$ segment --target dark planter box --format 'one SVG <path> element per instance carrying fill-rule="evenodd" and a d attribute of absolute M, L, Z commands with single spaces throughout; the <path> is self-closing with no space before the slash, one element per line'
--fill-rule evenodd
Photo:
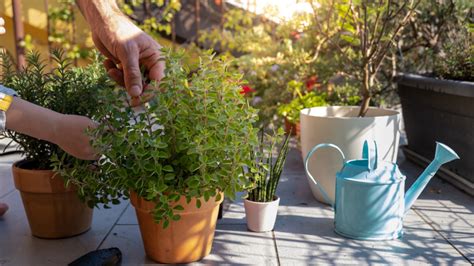
<path fill-rule="evenodd" d="M 474 82 L 443 80 L 410 74 L 404 74 L 399 77 L 398 84 L 398 91 L 402 102 L 403 115 L 408 142 L 408 149 L 432 161 L 435 150 L 435 141 L 445 143 L 457 152 L 461 159 L 446 164 L 445 168 L 455 175 L 464 179 L 455 181 L 470 185 L 474 184 Z"/>

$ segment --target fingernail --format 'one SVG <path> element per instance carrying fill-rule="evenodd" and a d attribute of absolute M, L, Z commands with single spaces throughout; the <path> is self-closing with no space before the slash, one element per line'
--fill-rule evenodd
<path fill-rule="evenodd" d="M 135 85 L 133 86 L 132 86 L 130 91 L 130 95 L 136 97 L 140 96 L 142 91 L 140 87 L 140 86 Z"/>

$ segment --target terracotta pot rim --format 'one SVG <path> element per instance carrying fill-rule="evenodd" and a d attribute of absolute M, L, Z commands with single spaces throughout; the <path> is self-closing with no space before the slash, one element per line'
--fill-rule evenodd
<path fill-rule="evenodd" d="M 71 183 L 67 188 L 64 183 L 66 182 L 60 174 L 52 170 L 36 170 L 24 169 L 17 166 L 27 160 L 21 160 L 15 162 L 12 166 L 12 171 L 15 188 L 21 192 L 30 193 L 50 194 L 71 193 L 71 192 L 76 193 L 78 188 Z"/>
<path fill-rule="evenodd" d="M 140 196 L 134 191 L 130 191 L 130 201 L 133 207 L 138 210 L 146 212 L 152 212 L 151 205 L 155 206 L 155 203 L 153 201 L 149 201 L 144 198 Z M 192 210 L 186 211 L 186 209 L 181 211 L 176 211 L 177 213 L 184 214 L 193 213 L 197 213 L 212 209 L 214 205 L 218 205 L 223 202 L 224 198 L 224 192 L 218 192 L 218 194 L 221 194 L 221 199 L 218 201 L 213 200 L 218 196 L 210 197 L 208 201 L 202 200 L 201 208 L 197 208 L 197 210 Z M 177 202 L 171 202 L 171 206 L 179 205 L 181 200 L 186 197 L 182 194 L 181 197 Z M 188 204 L 184 203 L 186 205 L 193 205 L 194 207 L 193 200 L 202 199 L 203 197 L 198 198 L 196 197 L 192 197 L 192 201 Z M 144 201 L 146 204 L 142 204 L 138 201 Z M 207 205 L 207 208 L 203 207 Z"/>
<path fill-rule="evenodd" d="M 273 203 L 280 200 L 280 196 L 279 198 L 276 194 L 274 197 L 274 200 L 269 202 L 262 202 L 252 201 L 247 199 L 243 199 L 247 202 L 258 205 L 265 205 Z"/>
<path fill-rule="evenodd" d="M 15 161 L 12 166 L 14 168 L 16 168 L 16 171 L 25 172 L 36 172 L 45 173 L 54 172 L 53 169 L 28 169 L 22 168 L 18 165 L 20 164 L 33 161 L 33 160 L 22 159 L 22 160 Z"/>

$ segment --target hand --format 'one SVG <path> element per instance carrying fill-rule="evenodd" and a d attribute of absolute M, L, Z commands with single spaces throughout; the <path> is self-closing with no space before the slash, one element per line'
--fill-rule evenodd
<path fill-rule="evenodd" d="M 6 31 L 5 26 L 4 28 L 5 22 L 4 20 L 1 16 L 0 18 L 0 35 L 2 35 L 6 33 Z"/>
<path fill-rule="evenodd" d="M 87 117 L 75 115 L 61 115 L 56 123 L 54 137 L 53 141 L 62 149 L 66 152 L 75 157 L 84 160 L 93 160 L 98 159 L 98 155 L 90 144 L 90 137 L 84 132 L 88 129 L 97 127 L 96 123 Z"/>
<path fill-rule="evenodd" d="M 91 25 L 93 41 L 100 52 L 108 58 L 104 63 L 109 75 L 118 83 L 125 86 L 130 96 L 135 98 L 143 94 L 143 84 L 140 68 L 142 64 L 148 71 L 150 80 L 160 81 L 163 76 L 164 68 L 164 62 L 160 60 L 160 52 L 161 46 L 148 35 L 141 30 L 122 14 L 109 17 L 107 23 L 95 23 Z"/>
<path fill-rule="evenodd" d="M 16 97 L 14 97 L 9 109 L 6 111 L 6 128 L 39 139 L 45 140 L 50 142 L 56 144 L 66 152 L 80 159 L 87 160 L 94 160 L 99 157 L 90 145 L 90 138 L 85 132 L 86 129 L 95 127 L 98 125 L 90 119 L 86 117 L 74 115 L 65 115 L 34 104 Z"/>

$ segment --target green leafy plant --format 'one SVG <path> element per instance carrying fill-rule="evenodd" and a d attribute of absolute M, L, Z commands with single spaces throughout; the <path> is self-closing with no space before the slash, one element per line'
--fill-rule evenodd
<path fill-rule="evenodd" d="M 470 81 L 474 81 L 474 44 L 471 42 L 474 36 L 473 32 L 469 32 L 466 30 L 461 30 L 456 38 L 450 42 L 445 44 L 443 54 L 439 53 L 435 58 L 434 71 L 435 76 L 440 78 L 447 79 Z"/>
<path fill-rule="evenodd" d="M 300 116 L 300 111 L 306 108 L 314 107 L 323 106 L 327 105 L 326 98 L 326 94 L 312 91 L 293 99 L 289 104 L 281 104 L 278 108 L 278 114 L 287 119 L 290 123 L 295 123 L 299 122 Z"/>
<path fill-rule="evenodd" d="M 92 51 L 92 47 L 88 47 L 83 44 L 77 42 L 78 32 L 78 28 L 76 24 L 76 14 L 79 12 L 74 0 L 60 0 L 48 9 L 48 23 L 47 27 L 48 35 L 48 42 L 50 50 L 54 47 L 63 49 L 68 58 L 72 59 L 77 66 L 76 59 L 85 59 L 89 58 Z"/>
<path fill-rule="evenodd" d="M 421 1 L 416 10 L 416 19 L 411 19 L 403 31 L 403 36 L 397 44 L 397 52 L 398 56 L 397 61 L 398 66 L 403 72 L 422 73 L 431 73 L 435 64 L 439 63 L 437 55 L 442 53 L 451 42 L 459 38 L 463 38 L 469 35 L 464 28 L 466 24 L 472 28 L 474 25 L 473 11 L 474 7 L 474 2 L 469 0 L 444 1 L 436 0 L 427 0 Z"/>
<path fill-rule="evenodd" d="M 391 54 L 391 50 L 401 34 L 402 30 L 415 15 L 415 9 L 421 0 L 381 1 L 370 1 L 364 0 L 360 1 L 344 0 L 342 1 L 337 1 L 334 6 L 339 18 L 337 24 L 340 30 L 339 33 L 332 36 L 331 41 L 332 47 L 342 54 L 340 61 L 342 69 L 361 85 L 360 89 L 360 93 L 362 100 L 359 116 L 365 116 L 374 93 L 380 88 L 379 83 L 379 77 L 383 64 Z"/>
<path fill-rule="evenodd" d="M 360 105 L 362 98 L 358 93 L 360 88 L 355 84 L 347 83 L 343 83 L 332 86 L 327 90 L 330 92 L 325 93 L 326 98 L 326 102 L 330 105 L 335 106 L 353 106 Z"/>
<path fill-rule="evenodd" d="M 95 167 L 88 167 L 71 163 L 58 163 L 56 169 L 65 177 L 80 188 L 81 196 L 90 204 L 116 202 L 122 193 L 128 196 L 130 191 L 134 191 L 141 197 L 156 204 L 153 214 L 156 223 L 162 222 L 165 228 L 171 221 L 180 219 L 178 212 L 183 206 L 172 207 L 172 203 L 177 202 L 181 197 L 185 197 L 188 203 L 194 198 L 198 198 L 197 207 L 201 206 L 200 196 L 206 201 L 215 196 L 220 199 L 219 191 L 230 197 L 247 185 L 247 177 L 241 173 L 240 168 L 251 163 L 251 153 L 257 143 L 257 133 L 253 126 L 257 117 L 256 112 L 240 93 L 241 76 L 229 68 L 229 63 L 222 58 L 215 58 L 211 52 L 200 58 L 199 68 L 193 73 L 182 62 L 184 51 L 162 50 L 166 63 L 165 78 L 159 82 L 159 90 L 138 114 L 125 101 L 125 90 L 103 90 L 99 113 L 95 116 L 101 125 L 89 133 L 93 136 L 93 147 L 103 155 Z"/>
<path fill-rule="evenodd" d="M 325 91 L 317 90 L 312 90 L 303 94 L 297 90 L 297 94 L 298 96 L 288 103 L 279 105 L 277 110 L 279 115 L 285 118 L 292 123 L 298 123 L 300 119 L 300 111 L 307 108 L 330 105 L 337 106 L 348 106 L 359 105 L 361 101 L 361 98 L 358 94 L 359 88 L 349 83 L 344 83 L 342 84 L 329 86 Z M 303 86 L 301 83 L 299 87 Z"/>
<path fill-rule="evenodd" d="M 248 168 L 244 170 L 252 183 L 250 188 L 247 189 L 247 200 L 258 202 L 269 202 L 275 200 L 275 194 L 281 175 L 286 158 L 288 153 L 289 147 L 290 134 L 286 135 L 281 145 L 280 149 L 276 151 L 278 143 L 281 142 L 283 134 L 283 130 L 279 130 L 279 132 L 273 135 L 266 134 L 262 129 L 258 148 L 252 154 L 252 163 Z M 274 160 L 274 152 L 277 151 L 277 156 Z"/>
<path fill-rule="evenodd" d="M 22 99 L 63 114 L 72 114 L 93 117 L 97 112 L 99 105 L 98 98 L 94 96 L 99 92 L 112 86 L 109 79 L 97 57 L 95 58 L 94 63 L 84 68 L 71 67 L 71 61 L 66 58 L 63 50 L 55 50 L 51 52 L 53 67 L 49 71 L 45 62 L 40 59 L 40 54 L 36 52 L 30 52 L 27 56 L 27 67 L 17 73 L 15 66 L 10 56 L 5 53 L 0 54 L 2 65 L 2 74 L 0 82 L 4 85 L 15 90 Z M 25 135 L 8 130 L 2 133 L 2 137 L 7 137 L 18 143 L 20 148 L 26 159 L 33 162 L 32 169 L 51 169 L 51 159 L 53 155 L 62 155 L 69 160 L 73 159 L 64 153 L 58 146 L 43 140 L 36 139 Z"/>
<path fill-rule="evenodd" d="M 181 1 L 177 0 L 132 0 L 134 1 L 126 0 L 117 1 L 122 11 L 131 19 L 144 31 L 157 39 L 162 34 L 170 35 L 171 33 L 174 15 L 181 9 Z"/>
<path fill-rule="evenodd" d="M 231 9 L 224 14 L 223 25 L 199 34 L 202 45 L 212 46 L 236 56 L 236 67 L 243 73 L 249 85 L 256 90 L 255 96 L 259 99 L 253 102 L 254 106 L 259 109 L 260 122 L 264 124 L 273 122 L 279 104 L 287 103 L 298 96 L 285 88 L 293 81 L 305 81 L 318 72 L 318 78 L 326 79 L 334 72 L 329 63 L 324 65 L 320 64 L 320 52 L 324 50 L 328 44 L 327 38 L 317 33 L 313 20 L 318 19 L 325 20 L 330 18 L 330 13 L 322 13 L 317 10 L 318 15 L 301 14 L 295 15 L 292 19 L 278 23 L 270 19 L 272 13 L 267 13 L 267 16 L 258 16 L 248 11 L 237 9 Z M 334 32 L 332 28 L 322 27 L 325 33 Z"/>

